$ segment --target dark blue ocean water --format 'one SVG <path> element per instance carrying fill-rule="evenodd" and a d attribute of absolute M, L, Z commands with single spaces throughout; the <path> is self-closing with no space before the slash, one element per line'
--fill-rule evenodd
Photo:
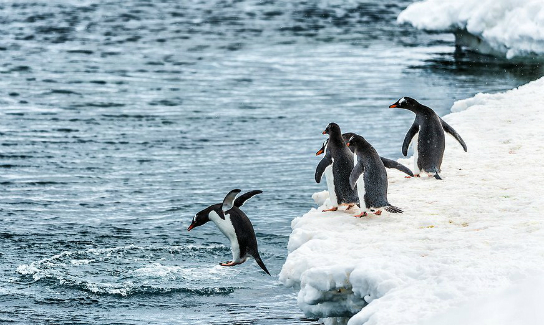
<path fill-rule="evenodd" d="M 403 137 L 413 120 L 412 114 L 386 108 L 401 96 L 412 96 L 444 115 L 454 101 L 482 92 L 494 92 L 515 87 L 542 76 L 542 67 L 513 65 L 455 51 L 452 35 L 428 34 L 395 23 L 396 16 L 411 1 L 269 0 L 106 1 L 24 1 L 0 2 L 0 322 L 74 324 L 316 324 L 298 311 L 295 292 L 282 287 L 276 279 L 285 258 L 291 219 L 313 207 L 312 193 L 326 188 L 313 182 L 314 169 L 319 159 L 314 156 L 323 141 L 322 130 L 331 120 L 340 124 L 344 130 L 362 133 L 385 157 L 398 158 Z M 264 193 L 248 202 L 244 209 L 255 225 L 263 259 L 274 276 L 267 276 L 251 261 L 231 269 L 217 266 L 230 258 L 229 243 L 211 223 L 188 233 L 186 229 L 196 211 L 219 201 L 232 188 L 261 189 Z"/>

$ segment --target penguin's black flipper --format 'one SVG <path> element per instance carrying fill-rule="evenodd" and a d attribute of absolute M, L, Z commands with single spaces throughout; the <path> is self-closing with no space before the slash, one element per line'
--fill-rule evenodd
<path fill-rule="evenodd" d="M 440 174 L 436 173 L 434 175 L 435 179 L 439 180 L 443 180 L 442 179 L 439 175 Z"/>
<path fill-rule="evenodd" d="M 402 152 L 404 156 L 407 156 L 409 146 L 413 137 L 418 133 L 419 129 L 419 125 L 418 125 L 415 120 L 411 127 L 408 131 L 405 137 L 402 147 Z"/>
<path fill-rule="evenodd" d="M 222 204 L 222 209 L 224 212 L 229 210 L 234 206 L 233 203 L 236 197 L 241 191 L 240 189 L 233 189 L 235 190 L 231 190 L 225 197 Z"/>
<path fill-rule="evenodd" d="M 353 168 L 349 179 L 350 185 L 352 189 L 355 189 L 356 185 L 356 183 L 359 178 L 363 173 L 364 169 L 363 165 L 361 163 L 357 163 L 354 168 Z"/>
<path fill-rule="evenodd" d="M 387 158 L 381 157 L 380 157 L 382 162 L 386 168 L 395 169 L 396 169 L 412 177 L 414 176 L 412 171 L 407 167 L 393 160 Z"/>
<path fill-rule="evenodd" d="M 332 159 L 330 153 L 326 153 L 322 160 L 319 163 L 316 169 L 315 175 L 315 179 L 317 183 L 320 183 L 322 176 L 322 175 L 327 167 L 332 164 Z"/>
<path fill-rule="evenodd" d="M 260 190 L 255 190 L 246 193 L 236 198 L 233 204 L 237 207 L 241 207 L 246 201 L 255 195 L 260 194 L 263 192 Z"/>
<path fill-rule="evenodd" d="M 460 143 L 463 148 L 466 153 L 467 151 L 467 147 L 464 141 L 461 137 L 451 126 L 441 119 L 440 119 L 445 132 L 449 133 Z"/>
<path fill-rule="evenodd" d="M 269 275 L 271 276 L 271 275 L 267 269 L 265 265 L 258 254 L 257 253 L 254 257 L 254 258 L 257 263 L 261 268 L 264 271 Z"/>

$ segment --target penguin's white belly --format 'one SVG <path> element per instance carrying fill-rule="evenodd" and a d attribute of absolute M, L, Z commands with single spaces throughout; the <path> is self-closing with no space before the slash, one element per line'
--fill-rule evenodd
<path fill-rule="evenodd" d="M 225 219 L 222 219 L 215 211 L 211 211 L 209 215 L 209 219 L 214 222 L 219 229 L 229 240 L 231 244 L 231 249 L 233 257 L 233 262 L 239 262 L 241 257 L 240 254 L 240 249 L 238 241 L 235 230 L 230 218 L 230 214 L 225 214 Z"/>
<path fill-rule="evenodd" d="M 364 196 L 366 192 L 365 189 L 364 177 L 364 173 L 360 175 L 360 176 L 356 182 L 360 208 L 363 212 L 366 208 L 366 205 L 364 200 Z M 354 154 L 354 166 L 356 166 L 358 162 L 358 158 L 356 154 Z"/>
<path fill-rule="evenodd" d="M 366 192 L 365 190 L 365 186 L 364 177 L 363 178 L 364 172 L 358 179 L 356 183 L 357 185 L 357 190 L 359 198 L 360 207 L 363 212 L 365 208 L 366 210 L 366 205 L 365 203 L 364 196 Z"/>
<path fill-rule="evenodd" d="M 420 170 L 418 166 L 418 143 L 419 133 L 420 132 L 416 133 L 412 139 L 411 144 L 413 147 L 414 166 L 413 169 L 414 175 L 419 174 L 420 174 Z"/>
<path fill-rule="evenodd" d="M 335 191 L 334 181 L 334 177 L 332 168 L 332 164 L 327 167 L 326 167 L 324 172 L 326 179 L 329 194 L 329 198 L 331 203 L 334 207 L 338 206 L 337 197 Z"/>

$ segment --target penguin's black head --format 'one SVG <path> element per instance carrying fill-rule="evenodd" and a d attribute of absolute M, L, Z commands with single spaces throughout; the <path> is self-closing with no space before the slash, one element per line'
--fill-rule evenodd
<path fill-rule="evenodd" d="M 237 195 L 242 191 L 239 189 L 234 189 L 229 192 L 225 197 L 222 203 L 211 205 L 207 208 L 197 213 L 193 219 L 192 224 L 188 227 L 188 231 L 189 231 L 196 227 L 200 226 L 210 221 L 210 214 L 214 211 L 220 218 L 225 219 L 225 215 L 229 213 L 228 211 L 235 207 L 241 207 L 245 201 L 257 194 L 263 193 L 259 190 L 257 190 L 248 192 L 236 199 Z"/>
<path fill-rule="evenodd" d="M 350 133 L 346 133 L 342 134 L 342 137 L 344 141 L 346 144 L 347 145 L 349 141 L 353 136 L 357 135 L 357 134 L 349 132 Z M 353 146 L 351 147 L 348 146 L 351 151 L 354 152 L 355 152 L 355 148 Z"/>
<path fill-rule="evenodd" d="M 410 110 L 418 106 L 419 104 L 415 99 L 408 97 L 403 97 L 393 104 L 388 107 L 391 108 L 395 108 L 408 109 Z"/>
<path fill-rule="evenodd" d="M 328 143 L 328 139 L 324 141 L 322 146 L 321 148 L 317 153 L 316 151 L 316 156 L 318 156 L 324 153 L 326 149 L 326 147 Z"/>
<path fill-rule="evenodd" d="M 221 210 L 221 204 L 216 204 L 209 206 L 209 207 L 198 212 L 193 219 L 191 224 L 188 228 L 187 230 L 189 231 L 196 227 L 201 226 L 205 224 L 209 221 L 210 221 L 209 216 L 209 214 L 214 210 L 217 214 L 222 213 Z"/>
<path fill-rule="evenodd" d="M 362 136 L 355 134 L 354 135 L 350 137 L 348 141 L 346 143 L 347 146 L 354 150 L 354 148 L 356 148 L 363 144 L 366 141 Z"/>
<path fill-rule="evenodd" d="M 342 134 L 342 137 L 345 143 L 347 144 L 350 139 L 355 135 L 357 134 L 349 132 L 347 133 Z"/>
<path fill-rule="evenodd" d="M 340 133 L 340 127 L 335 123 L 329 123 L 329 124 L 323 132 L 323 134 L 329 134 L 329 135 L 333 133 Z"/>

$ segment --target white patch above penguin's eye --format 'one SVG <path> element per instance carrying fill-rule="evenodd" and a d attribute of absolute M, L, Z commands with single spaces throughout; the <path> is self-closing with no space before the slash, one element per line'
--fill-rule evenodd
<path fill-rule="evenodd" d="M 400 106 L 401 105 L 405 102 L 406 102 L 406 100 L 403 96 L 399 101 Z"/>

